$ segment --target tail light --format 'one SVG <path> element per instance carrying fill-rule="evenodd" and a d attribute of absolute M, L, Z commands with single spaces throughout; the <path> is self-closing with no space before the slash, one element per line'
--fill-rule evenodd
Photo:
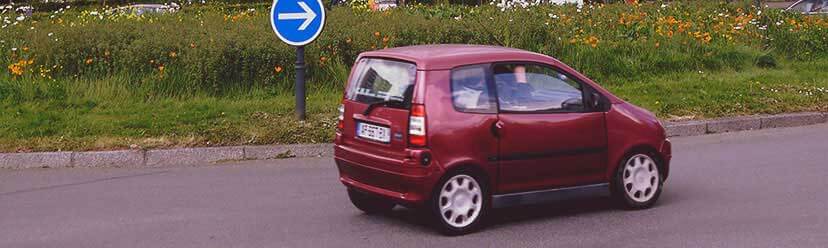
<path fill-rule="evenodd" d="M 423 105 L 418 104 L 414 104 L 411 108 L 409 120 L 409 144 L 413 146 L 424 146 L 427 144 L 426 135 L 426 120 L 425 109 Z"/>
<path fill-rule="evenodd" d="M 337 129 L 340 130 L 344 128 L 344 116 L 345 108 L 344 104 L 340 104 L 338 108 L 339 113 L 338 118 Z"/>

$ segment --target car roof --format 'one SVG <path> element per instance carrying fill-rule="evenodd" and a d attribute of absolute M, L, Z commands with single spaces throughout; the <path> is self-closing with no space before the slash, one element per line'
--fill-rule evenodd
<path fill-rule="evenodd" d="M 498 46 L 455 44 L 440 44 L 438 45 L 419 45 L 393 48 L 364 52 L 360 54 L 360 58 L 365 57 L 376 57 L 396 59 L 408 61 L 416 63 L 418 70 L 443 70 L 465 65 L 487 63 L 501 61 L 526 61 L 549 62 L 556 63 L 558 61 L 548 56 L 541 54 L 518 49 Z"/>

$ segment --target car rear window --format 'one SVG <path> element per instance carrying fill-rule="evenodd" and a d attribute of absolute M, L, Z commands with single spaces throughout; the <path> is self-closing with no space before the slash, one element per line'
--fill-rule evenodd
<path fill-rule="evenodd" d="M 404 103 L 402 107 L 408 108 L 410 104 L 413 93 L 416 71 L 416 66 L 412 63 L 384 59 L 372 58 L 363 58 L 356 64 L 354 75 L 347 89 L 346 98 L 350 100 L 369 104 L 384 101 L 399 101 Z"/>

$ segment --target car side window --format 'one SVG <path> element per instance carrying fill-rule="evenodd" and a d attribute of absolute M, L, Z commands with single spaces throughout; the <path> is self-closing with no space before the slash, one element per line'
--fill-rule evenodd
<path fill-rule="evenodd" d="M 501 111 L 510 112 L 524 112 L 528 113 L 537 112 L 581 112 L 585 110 L 581 84 L 568 76 L 549 67 L 535 64 L 512 63 L 495 65 L 493 69 L 494 79 L 497 90 L 498 104 Z"/>
<path fill-rule="evenodd" d="M 487 74 L 488 65 L 472 65 L 456 68 L 451 71 L 451 87 L 452 101 L 455 109 L 462 112 L 481 113 L 496 113 L 496 104 L 493 90 L 491 89 Z"/>

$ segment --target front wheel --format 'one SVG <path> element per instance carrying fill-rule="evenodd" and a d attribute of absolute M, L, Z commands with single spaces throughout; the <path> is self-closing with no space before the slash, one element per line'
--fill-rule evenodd
<path fill-rule="evenodd" d="M 483 181 L 478 177 L 471 173 L 463 172 L 457 172 L 448 176 L 438 184 L 440 188 L 434 195 L 430 204 L 436 217 L 438 223 L 438 227 L 442 233 L 449 235 L 459 235 L 469 233 L 482 226 L 483 219 L 488 210 L 487 188 Z"/>
<path fill-rule="evenodd" d="M 614 178 L 614 195 L 616 199 L 624 208 L 633 209 L 644 209 L 653 206 L 659 197 L 663 187 L 663 179 L 659 171 L 659 164 L 652 156 L 646 153 L 634 153 L 624 159 L 620 165 Z"/>

